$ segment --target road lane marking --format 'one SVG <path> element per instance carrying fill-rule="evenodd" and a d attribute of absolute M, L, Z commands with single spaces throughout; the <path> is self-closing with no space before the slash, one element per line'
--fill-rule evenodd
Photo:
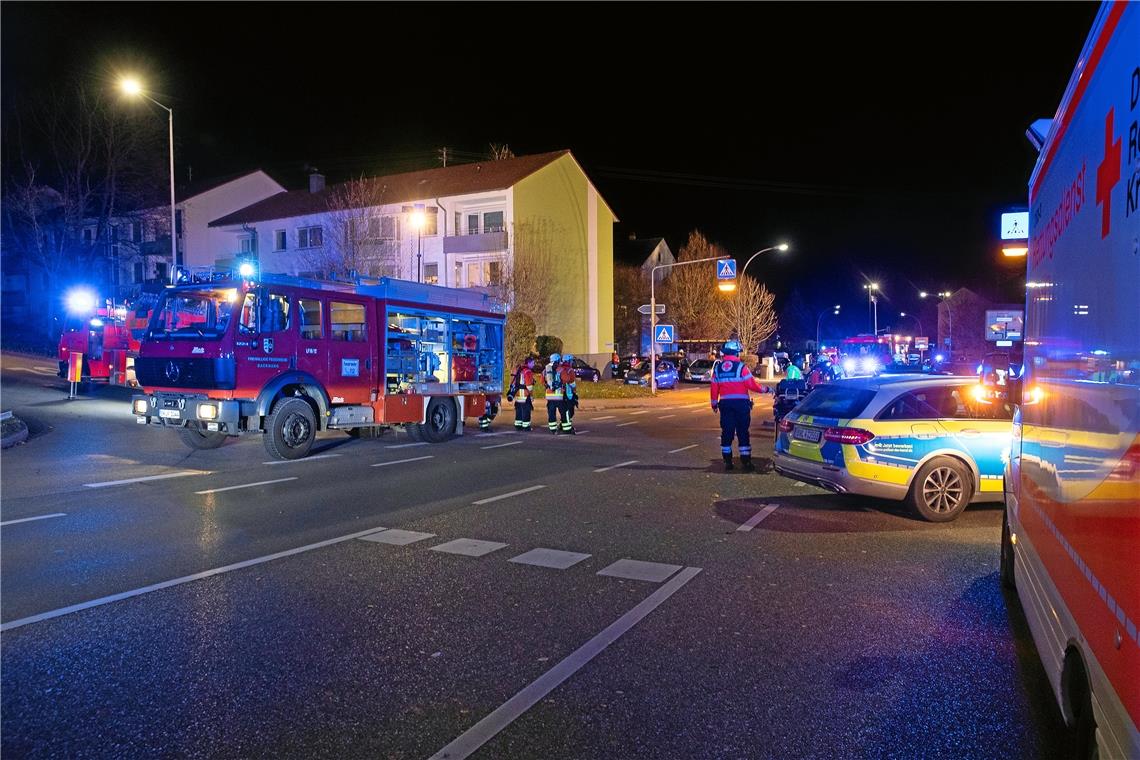
<path fill-rule="evenodd" d="M 0 527 L 20 523 L 58 517 L 65 516 L 67 513 L 52 513 L 54 514 L 49 514 L 0 522 Z"/>
<path fill-rule="evenodd" d="M 594 421 L 601 421 L 610 419 L 614 419 L 617 415 L 608 415 L 604 416 L 593 418 Z"/>
<path fill-rule="evenodd" d="M 361 540 L 385 544 L 402 546 L 435 537 L 436 534 L 416 531 L 393 529 L 390 529 L 364 535 Z"/>
<path fill-rule="evenodd" d="M 598 575 L 659 583 L 667 579 L 683 567 L 678 565 L 622 559 L 597 572 Z"/>
<path fill-rule="evenodd" d="M 150 476 L 112 481 L 83 484 L 87 488 L 98 488 L 142 482 L 198 475 L 206 475 L 212 473 L 209 471 L 189 470 Z"/>
<path fill-rule="evenodd" d="M 412 447 L 424 446 L 430 444 L 427 442 L 413 442 L 415 443 L 410 443 L 394 445 L 389 445 L 384 448 L 391 449 L 398 449 Z"/>
<path fill-rule="evenodd" d="M 505 543 L 482 540 L 461 538 L 430 547 L 431 551 L 474 557 L 482 557 L 509 545 Z"/>
<path fill-rule="evenodd" d="M 210 494 L 258 486 L 290 481 L 298 479 L 296 476 L 278 479 L 220 488 L 198 491 L 194 492 L 198 495 Z"/>
<path fill-rule="evenodd" d="M 669 451 L 670 454 L 677 453 L 697 447 L 700 444 L 692 444 L 687 446 L 672 450 Z"/>
<path fill-rule="evenodd" d="M 432 760 L 464 760 L 593 659 L 658 607 L 699 573 L 702 569 L 690 567 L 684 569 L 652 594 L 503 704 L 432 756 Z"/>
<path fill-rule="evenodd" d="M 692 414 L 698 414 L 703 413 L 707 410 L 703 409 L 695 409 L 690 412 Z"/>
<path fill-rule="evenodd" d="M 702 407 L 707 405 L 707 402 L 700 402 L 700 403 L 683 406 L 677 408 L 682 409 L 691 409 L 697 407 Z"/>
<path fill-rule="evenodd" d="M 499 495 L 472 502 L 475 505 L 480 505 L 489 503 L 542 489 L 546 487 L 546 485 L 538 485 Z"/>
<path fill-rule="evenodd" d="M 58 377 L 58 373 L 54 372 L 45 371 L 37 369 L 21 367 L 10 367 L 9 370 L 29 373 L 47 377 Z"/>
<path fill-rule="evenodd" d="M 638 421 L 631 421 L 629 422 L 621 423 L 616 426 L 617 427 L 622 427 L 637 424 L 640 422 Z"/>
<path fill-rule="evenodd" d="M 595 473 L 599 473 L 619 468 L 638 463 L 639 460 L 630 460 L 628 461 L 609 466 L 600 468 L 594 470 Z"/>
<path fill-rule="evenodd" d="M 481 447 L 483 450 L 499 448 L 509 446 L 518 445 L 524 442 L 521 440 L 517 440 L 504 443 Z"/>
<path fill-rule="evenodd" d="M 794 487 L 806 487 L 807 484 L 801 481 L 795 481 L 793 484 Z"/>
<path fill-rule="evenodd" d="M 778 505 L 771 504 L 765 506 L 748 520 L 737 528 L 737 532 L 748 532 L 777 509 Z"/>
<path fill-rule="evenodd" d="M 564 570 L 592 556 L 586 553 L 573 552 L 543 548 L 536 548 L 507 560 L 513 563 L 531 565 L 553 569 Z"/>
<path fill-rule="evenodd" d="M 427 460 L 428 459 L 434 458 L 434 455 L 427 455 L 425 456 L 417 457 L 383 462 L 372 464 L 371 467 L 380 467 L 405 463 Z"/>
<path fill-rule="evenodd" d="M 518 430 L 507 430 L 509 431 L 486 432 L 482 432 L 478 433 L 477 438 L 485 438 L 506 435 L 514 435 L 518 434 Z"/>
<path fill-rule="evenodd" d="M 668 419 L 677 416 L 674 414 L 670 414 L 668 415 L 664 415 L 658 418 L 660 420 Z"/>
<path fill-rule="evenodd" d="M 141 595 L 244 568 L 347 541 L 384 530 L 381 526 L 284 551 L 165 581 L 53 610 L 0 624 L 0 632 L 11 630 L 16 628 Z"/>
<path fill-rule="evenodd" d="M 642 410 L 640 411 L 630 412 L 629 415 L 632 416 L 644 414 L 648 414 L 648 410 Z"/>
<path fill-rule="evenodd" d="M 298 463 L 307 462 L 330 458 L 342 456 L 339 454 L 331 453 L 329 454 L 321 454 L 290 460 L 276 460 L 262 463 L 266 465 L 279 465 L 293 463 Z"/>

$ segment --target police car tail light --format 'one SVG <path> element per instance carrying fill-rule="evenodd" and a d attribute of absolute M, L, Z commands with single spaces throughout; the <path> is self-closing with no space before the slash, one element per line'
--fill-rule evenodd
<path fill-rule="evenodd" d="M 832 442 L 837 442 L 842 444 L 857 445 L 865 444 L 874 438 L 874 434 L 869 431 L 863 429 L 844 427 L 834 427 L 826 429 L 823 436 L 825 440 Z"/>
<path fill-rule="evenodd" d="M 791 433 L 794 427 L 794 423 L 787 418 L 783 417 L 779 422 L 777 426 L 780 432 L 787 433 Z"/>

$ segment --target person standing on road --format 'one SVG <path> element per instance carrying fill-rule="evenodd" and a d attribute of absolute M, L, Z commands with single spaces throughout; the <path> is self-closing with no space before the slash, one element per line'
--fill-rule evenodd
<path fill-rule="evenodd" d="M 516 369 L 507 400 L 514 402 L 515 414 L 515 426 L 517 430 L 528 432 L 532 431 L 531 422 L 531 414 L 533 409 L 534 363 L 534 357 L 529 357 Z"/>
<path fill-rule="evenodd" d="M 722 348 L 723 358 L 714 363 L 711 375 L 710 396 L 712 409 L 720 413 L 722 455 L 726 471 L 733 470 L 732 443 L 734 435 L 738 440 L 738 448 L 743 470 L 750 472 L 755 469 L 751 459 L 750 432 L 750 415 L 752 406 L 749 391 L 762 392 L 763 387 L 739 357 L 742 347 L 737 340 L 729 340 Z"/>
<path fill-rule="evenodd" d="M 573 368 L 573 355 L 567 353 L 563 358 L 563 363 L 560 370 L 560 380 L 562 384 L 563 392 L 561 433 L 574 435 L 573 422 L 574 410 L 577 404 L 576 383 L 577 378 Z"/>
<path fill-rule="evenodd" d="M 543 380 L 545 387 L 545 397 L 548 414 L 548 428 L 552 434 L 559 434 L 559 413 L 563 408 L 564 396 L 561 381 L 561 354 L 552 352 L 549 363 L 545 367 L 543 373 Z"/>

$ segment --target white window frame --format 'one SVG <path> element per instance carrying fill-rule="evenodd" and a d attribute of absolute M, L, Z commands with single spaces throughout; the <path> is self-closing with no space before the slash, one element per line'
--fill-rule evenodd
<path fill-rule="evenodd" d="M 318 248 L 323 246 L 323 227 L 320 225 L 308 225 L 297 228 L 297 233 L 298 249 L 305 249 Z M 312 234 L 313 230 L 317 230 L 320 238 L 320 243 L 312 244 Z"/>
<path fill-rule="evenodd" d="M 287 250 L 287 229 L 275 229 L 273 232 L 273 239 L 274 251 L 283 251 Z"/>

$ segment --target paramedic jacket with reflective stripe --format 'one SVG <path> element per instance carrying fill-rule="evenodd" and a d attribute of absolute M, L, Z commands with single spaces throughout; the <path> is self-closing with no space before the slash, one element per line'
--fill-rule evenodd
<path fill-rule="evenodd" d="M 724 400 L 739 399 L 748 400 L 750 390 L 762 393 L 762 386 L 751 373 L 746 364 L 735 358 L 725 358 L 716 362 L 713 367 L 710 388 L 710 396 L 713 403 Z"/>

